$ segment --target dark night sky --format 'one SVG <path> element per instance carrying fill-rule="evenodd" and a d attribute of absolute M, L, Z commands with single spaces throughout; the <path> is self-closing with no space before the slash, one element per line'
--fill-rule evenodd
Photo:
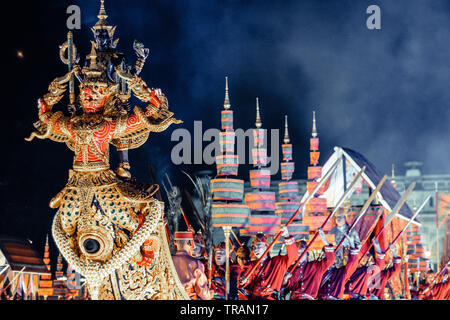
<path fill-rule="evenodd" d="M 231 100 L 235 115 L 235 127 L 248 129 L 254 125 L 254 97 L 260 97 L 264 128 L 278 128 L 282 126 L 284 113 L 290 116 L 290 130 L 297 167 L 296 178 L 306 177 L 307 149 L 313 109 L 317 112 L 323 162 L 330 154 L 334 145 L 349 147 L 363 154 L 382 171 L 389 172 L 393 162 L 403 174 L 403 162 L 413 160 L 423 161 L 425 173 L 450 173 L 448 138 L 450 89 L 450 2 L 445 0 L 359 1 L 346 0 L 314 1 L 296 1 L 154 0 L 105 0 L 109 23 L 117 26 L 116 37 L 120 37 L 119 48 L 134 62 L 132 43 L 135 38 L 150 47 L 150 57 L 141 75 L 150 86 L 162 88 L 176 116 L 184 121 L 183 127 L 192 130 L 194 120 L 203 120 L 203 128 L 218 127 L 223 99 L 224 76 L 229 75 Z M 2 85 L 2 154 L 0 174 L 1 206 L 0 234 L 14 235 L 31 239 L 40 247 L 50 229 L 54 211 L 48 208 L 48 202 L 65 184 L 73 156 L 65 145 L 49 141 L 36 140 L 29 144 L 23 140 L 33 130 L 32 123 L 37 120 L 36 100 L 45 94 L 49 83 L 66 72 L 66 66 L 60 62 L 58 48 L 66 39 L 66 7 L 77 3 L 82 9 L 82 29 L 73 33 L 82 60 L 89 52 L 92 35 L 90 28 L 97 20 L 99 1 L 58 1 L 9 2 L 2 12 L 2 78 L 8 82 Z M 147 166 L 150 161 L 158 172 L 159 179 L 167 170 L 178 184 L 186 183 L 177 167 L 170 164 L 170 151 L 175 143 L 170 142 L 172 127 L 164 133 L 152 135 L 145 146 L 130 152 L 134 175 L 141 180 L 149 180 Z M 366 7 L 371 4 L 379 4 L 382 11 L 382 30 L 371 31 L 366 28 Z M 23 50 L 24 59 L 17 58 L 17 50 Z M 190 172 L 201 167 L 183 166 Z"/>

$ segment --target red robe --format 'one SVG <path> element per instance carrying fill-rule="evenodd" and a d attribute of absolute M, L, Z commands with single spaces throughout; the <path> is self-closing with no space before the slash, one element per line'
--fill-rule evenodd
<path fill-rule="evenodd" d="M 213 262 L 212 267 L 212 271 L 211 288 L 214 292 L 214 295 L 213 300 L 224 300 L 226 297 L 226 293 L 225 272 L 226 274 L 225 266 L 217 266 L 215 262 Z"/>
<path fill-rule="evenodd" d="M 348 260 L 346 265 L 339 268 L 332 268 L 327 271 L 324 276 L 322 280 L 321 286 L 319 290 L 319 297 L 324 300 L 333 300 L 342 299 L 343 294 L 344 292 L 345 284 L 350 276 L 356 268 L 358 264 L 358 256 L 359 250 L 357 249 L 350 250 Z"/>
<path fill-rule="evenodd" d="M 385 287 L 388 281 L 393 277 L 399 273 L 400 273 L 401 267 L 401 258 L 395 258 L 394 261 L 394 265 L 389 268 L 382 270 L 380 274 L 380 284 L 376 285 L 374 289 L 370 291 L 370 293 L 378 297 L 378 299 L 384 299 L 384 295 Z"/>
<path fill-rule="evenodd" d="M 371 278 L 374 278 L 378 276 L 374 272 L 370 272 L 369 266 L 365 265 L 358 268 L 351 274 L 352 269 L 349 271 L 350 277 L 345 286 L 345 293 L 351 295 L 366 296 L 368 289 L 368 285 Z M 375 266 L 376 266 L 374 270 L 377 270 L 376 267 L 378 268 L 379 272 L 384 269 L 385 263 L 385 255 L 376 253 L 375 256 Z"/>
<path fill-rule="evenodd" d="M 240 289 L 236 288 L 239 281 L 239 276 L 248 269 L 248 266 L 241 267 L 238 263 L 233 263 L 230 267 L 230 294 L 229 296 L 230 300 L 248 300 L 249 295 L 250 296 L 249 292 L 242 288 Z"/>
<path fill-rule="evenodd" d="M 426 295 L 421 298 L 424 300 L 449 300 L 450 298 L 450 282 L 448 277 L 445 282 L 441 282 L 433 285 L 428 291 Z"/>
<path fill-rule="evenodd" d="M 298 250 L 293 237 L 289 237 L 285 239 L 287 254 L 283 256 L 276 256 L 272 258 L 268 257 L 262 262 L 258 266 L 243 286 L 238 285 L 239 290 L 242 288 L 251 293 L 249 300 L 257 300 L 261 299 L 266 300 L 274 300 L 272 294 L 276 291 L 280 290 L 284 276 L 288 268 L 298 257 Z M 256 260 L 248 262 L 248 269 L 243 272 L 242 276 L 246 277 L 249 272 L 257 262 Z"/>
<path fill-rule="evenodd" d="M 334 264 L 336 257 L 333 246 L 324 246 L 325 258 L 320 261 L 303 262 L 294 269 L 292 276 L 285 287 L 286 290 L 291 291 L 290 300 L 312 300 L 316 298 L 318 293 L 323 274 Z"/>

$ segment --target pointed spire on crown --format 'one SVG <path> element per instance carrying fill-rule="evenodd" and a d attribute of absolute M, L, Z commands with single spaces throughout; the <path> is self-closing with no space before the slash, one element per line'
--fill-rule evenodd
<path fill-rule="evenodd" d="M 109 25 L 107 21 L 106 20 L 108 17 L 105 10 L 104 4 L 104 0 L 101 0 L 101 4 L 100 8 L 99 13 L 97 16 L 99 20 L 97 22 L 91 29 L 95 36 L 97 30 L 103 29 L 107 30 L 108 34 L 111 39 L 113 38 L 116 28 L 116 26 L 112 27 L 114 26 Z M 116 39 L 113 44 L 113 48 L 117 45 L 118 39 Z"/>
<path fill-rule="evenodd" d="M 91 42 L 91 51 L 89 56 L 88 56 L 90 60 L 90 68 L 92 68 L 96 67 L 96 63 L 97 55 L 95 47 L 95 43 L 93 42 Z"/>
<path fill-rule="evenodd" d="M 285 131 L 284 140 L 283 140 L 285 144 L 291 143 L 290 142 L 288 128 L 288 117 L 289 116 L 285 115 Z"/>
<path fill-rule="evenodd" d="M 228 78 L 226 75 L 225 80 L 225 96 L 224 105 L 224 109 L 228 110 L 231 107 L 229 97 L 228 79 Z"/>
<path fill-rule="evenodd" d="M 101 20 L 106 20 L 108 18 L 108 14 L 107 16 L 104 5 L 104 0 L 101 0 L 101 4 L 99 14 L 96 16 Z"/>
<path fill-rule="evenodd" d="M 315 111 L 313 111 L 313 121 L 312 136 L 314 138 L 316 138 L 318 134 L 317 133 L 316 122 Z"/>
<path fill-rule="evenodd" d="M 260 98 L 256 98 L 256 120 L 255 124 L 256 128 L 261 128 L 262 126 L 262 124 L 260 116 L 259 99 Z"/>

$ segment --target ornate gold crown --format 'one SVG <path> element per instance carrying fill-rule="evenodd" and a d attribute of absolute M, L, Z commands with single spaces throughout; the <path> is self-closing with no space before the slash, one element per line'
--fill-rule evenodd
<path fill-rule="evenodd" d="M 104 0 L 101 0 L 101 4 L 99 13 L 97 16 L 99 20 L 97 22 L 91 29 L 95 36 L 99 29 L 100 30 L 105 30 L 107 31 L 110 38 L 113 39 L 116 28 L 116 26 L 110 26 L 106 20 L 108 16 L 106 13 L 104 5 Z M 112 46 L 115 49 L 120 39 L 117 39 L 113 41 Z M 97 48 L 97 46 L 95 43 L 95 47 Z"/>
<path fill-rule="evenodd" d="M 97 53 L 95 47 L 95 43 L 91 41 L 92 46 L 90 54 L 86 57 L 90 60 L 89 66 L 82 69 L 82 73 L 86 76 L 84 81 L 83 82 L 87 81 L 88 82 L 94 82 L 101 81 L 104 75 L 104 71 L 101 66 L 97 64 Z M 105 81 L 106 83 L 106 78 Z"/>

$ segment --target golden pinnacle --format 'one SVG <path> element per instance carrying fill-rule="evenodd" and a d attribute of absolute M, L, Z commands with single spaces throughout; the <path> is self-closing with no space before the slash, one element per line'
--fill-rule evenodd
<path fill-rule="evenodd" d="M 225 83 L 225 96 L 224 105 L 224 109 L 229 109 L 231 107 L 229 97 L 228 81 L 228 77 L 226 75 L 225 80 L 226 80 Z"/>
<path fill-rule="evenodd" d="M 285 131 L 284 140 L 283 140 L 285 144 L 288 144 L 290 142 L 288 130 L 288 117 L 289 116 L 285 115 Z"/>
<path fill-rule="evenodd" d="M 313 111 L 313 121 L 312 136 L 314 138 L 316 138 L 318 134 L 317 133 L 316 122 L 315 111 Z"/>
<path fill-rule="evenodd" d="M 255 124 L 256 128 L 261 128 L 262 126 L 262 124 L 260 116 L 259 99 L 260 98 L 256 98 L 256 120 Z"/>

